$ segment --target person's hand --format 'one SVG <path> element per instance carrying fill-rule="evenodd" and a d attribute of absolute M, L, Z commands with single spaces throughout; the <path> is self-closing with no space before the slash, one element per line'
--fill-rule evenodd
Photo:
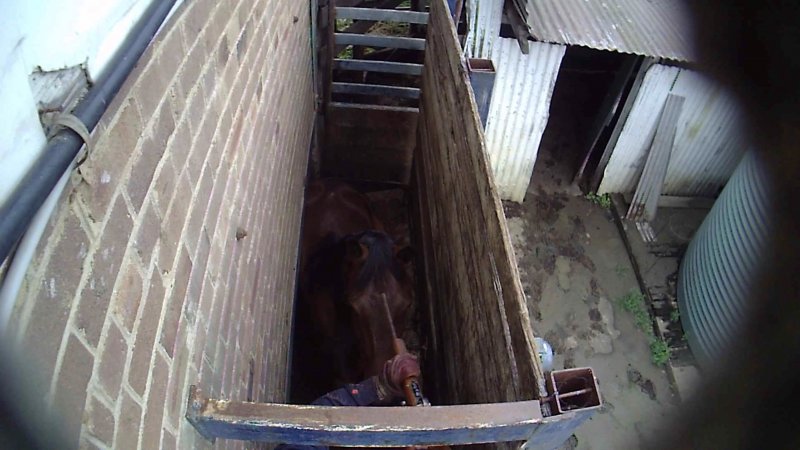
<path fill-rule="evenodd" d="M 420 368 L 416 357 L 409 353 L 402 353 L 385 362 L 383 369 L 378 378 L 378 382 L 380 386 L 380 391 L 384 392 L 394 397 L 403 397 L 404 393 L 403 386 L 404 381 L 410 377 L 418 377 L 420 374 Z"/>

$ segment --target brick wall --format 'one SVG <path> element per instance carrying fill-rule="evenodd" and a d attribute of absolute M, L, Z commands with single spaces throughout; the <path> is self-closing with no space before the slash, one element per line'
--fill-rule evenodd
<path fill-rule="evenodd" d="M 93 133 L 95 151 L 75 175 L 42 240 L 14 312 L 12 335 L 41 379 L 34 384 L 43 401 L 60 412 L 72 446 L 127 448 L 143 448 L 208 446 L 183 418 L 188 384 L 197 384 L 213 396 L 240 400 L 285 401 L 287 360 L 302 200 L 313 114 L 308 2 L 277 0 L 188 0 L 160 32 Z M 238 443 L 219 441 L 218 446 L 243 447 Z"/>

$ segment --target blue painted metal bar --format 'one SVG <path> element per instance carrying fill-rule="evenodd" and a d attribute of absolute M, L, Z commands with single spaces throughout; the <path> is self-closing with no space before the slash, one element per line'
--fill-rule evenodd
<path fill-rule="evenodd" d="M 411 11 L 402 11 L 390 9 L 364 8 L 350 7 L 336 7 L 336 13 L 337 19 L 349 19 L 379 21 L 404 22 L 419 24 L 426 24 L 428 21 L 428 13 Z"/>
<path fill-rule="evenodd" d="M 421 75 L 423 66 L 420 64 L 383 61 L 351 59 L 334 59 L 334 68 L 341 70 L 363 71 L 389 73 L 412 75 Z"/>
<path fill-rule="evenodd" d="M 332 82 L 332 93 L 354 94 L 379 96 L 396 97 L 404 98 L 418 99 L 421 91 L 417 88 L 393 86 L 338 82 Z"/>
<path fill-rule="evenodd" d="M 336 45 L 355 45 L 373 47 L 397 48 L 415 50 L 425 50 L 425 39 L 417 38 L 357 34 L 345 33 L 335 33 L 335 41 Z"/>
<path fill-rule="evenodd" d="M 480 119 L 482 125 L 485 129 L 488 116 L 496 73 L 493 63 L 490 59 L 468 59 L 467 62 L 470 84 L 474 93 Z"/>
<path fill-rule="evenodd" d="M 264 404 L 204 399 L 196 387 L 191 386 L 186 417 L 206 439 L 219 438 L 304 445 L 347 446 L 397 446 L 460 445 L 495 442 L 526 441 L 543 424 L 575 419 L 571 414 L 544 420 L 539 401 L 527 401 L 491 404 L 423 407 L 331 407 L 276 404 Z"/>

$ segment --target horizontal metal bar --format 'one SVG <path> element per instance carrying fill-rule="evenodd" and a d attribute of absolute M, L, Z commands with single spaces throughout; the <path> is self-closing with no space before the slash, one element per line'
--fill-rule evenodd
<path fill-rule="evenodd" d="M 404 37 L 371 35 L 363 34 L 339 33 L 335 33 L 335 41 L 336 45 L 353 45 L 373 47 L 381 47 L 405 49 L 418 50 L 425 50 L 425 39 Z"/>
<path fill-rule="evenodd" d="M 354 103 L 334 102 L 330 102 L 329 107 L 333 109 L 357 109 L 371 111 L 390 111 L 395 112 L 418 113 L 420 109 L 413 107 L 409 107 L 385 105 L 375 105 Z"/>
<path fill-rule="evenodd" d="M 211 439 L 218 438 L 303 445 L 395 447 L 441 445 L 459 445 L 526 440 L 536 429 L 545 424 L 538 401 L 527 401 L 489 404 L 423 407 L 336 407 L 265 404 L 204 399 L 195 386 L 191 386 L 186 418 L 204 437 Z"/>
<path fill-rule="evenodd" d="M 405 22 L 419 24 L 427 24 L 428 20 L 428 13 L 411 11 L 401 11 L 390 9 L 362 8 L 353 7 L 336 7 L 336 19 L 343 19 L 367 20 L 376 21 Z"/>
<path fill-rule="evenodd" d="M 418 88 L 390 86 L 368 84 L 364 84 L 337 82 L 332 82 L 332 93 L 353 94 L 370 95 L 418 99 L 420 91 Z"/>
<path fill-rule="evenodd" d="M 334 68 L 342 70 L 350 70 L 389 73 L 413 75 L 421 75 L 424 66 L 420 64 L 380 61 L 349 59 L 334 59 Z"/>

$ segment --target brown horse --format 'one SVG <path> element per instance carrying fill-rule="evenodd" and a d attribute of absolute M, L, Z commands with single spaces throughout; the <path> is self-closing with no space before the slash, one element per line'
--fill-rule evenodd
<path fill-rule="evenodd" d="M 366 197 L 345 183 L 335 180 L 320 180 L 309 185 L 306 206 L 301 260 L 300 289 L 301 305 L 305 313 L 300 315 L 300 320 L 311 321 L 303 326 L 318 344 L 319 356 L 333 362 L 333 375 L 337 384 L 359 381 L 380 371 L 384 362 L 393 356 L 390 328 L 381 297 L 383 293 L 388 300 L 393 322 L 399 331 L 405 328 L 412 297 L 411 279 L 404 268 L 406 251 L 399 248 L 383 230 L 380 221 L 374 217 Z"/>

